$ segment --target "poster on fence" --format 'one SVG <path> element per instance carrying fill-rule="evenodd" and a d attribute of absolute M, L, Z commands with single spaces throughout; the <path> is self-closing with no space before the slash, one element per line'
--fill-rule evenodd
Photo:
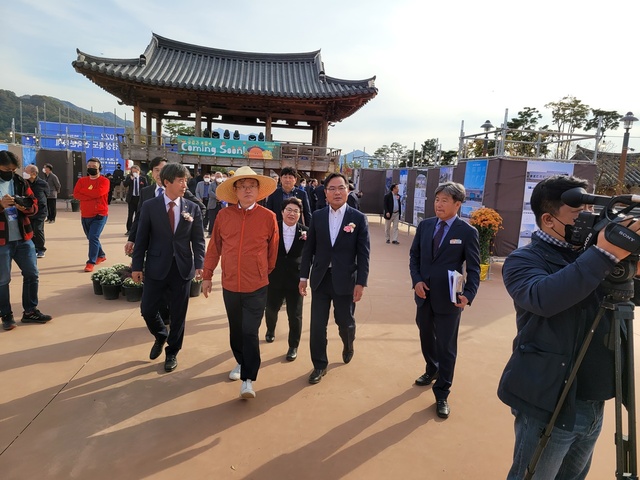
<path fill-rule="evenodd" d="M 399 173 L 400 175 L 399 185 L 399 189 L 398 193 L 400 197 L 401 207 L 401 212 L 400 221 L 404 222 L 406 217 L 406 203 L 408 191 L 408 169 L 401 169 Z"/>
<path fill-rule="evenodd" d="M 413 225 L 417 226 L 425 217 L 425 213 L 427 197 L 426 189 L 427 185 L 427 170 L 417 172 L 414 194 L 413 213 Z"/>
<path fill-rule="evenodd" d="M 468 219 L 473 211 L 482 207 L 485 187 L 488 160 L 478 160 L 476 161 L 470 161 L 466 162 L 464 185 L 466 192 L 466 198 L 461 207 L 461 218 Z"/>
<path fill-rule="evenodd" d="M 532 234 L 537 228 L 535 221 L 535 217 L 531 209 L 530 201 L 532 192 L 535 186 L 542 180 L 554 175 L 573 175 L 574 164 L 560 162 L 544 161 L 527 161 L 527 172 L 525 178 L 523 207 L 522 212 L 521 223 L 518 243 L 518 247 L 524 246 L 530 243 Z"/>

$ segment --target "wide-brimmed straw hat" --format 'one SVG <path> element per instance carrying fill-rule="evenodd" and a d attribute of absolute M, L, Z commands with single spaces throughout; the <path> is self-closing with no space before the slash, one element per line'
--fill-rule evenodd
<path fill-rule="evenodd" d="M 215 193 L 218 200 L 224 201 L 235 204 L 239 201 L 238 200 L 234 186 L 235 183 L 245 178 L 256 179 L 259 184 L 259 189 L 256 201 L 259 201 L 267 197 L 276 190 L 277 184 L 275 180 L 268 176 L 258 174 L 248 166 L 244 166 L 237 169 L 234 175 L 218 185 Z"/>

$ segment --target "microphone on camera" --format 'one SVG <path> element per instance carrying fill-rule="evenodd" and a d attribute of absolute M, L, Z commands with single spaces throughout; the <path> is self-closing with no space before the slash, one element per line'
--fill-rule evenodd
<path fill-rule="evenodd" d="M 585 204 L 605 206 L 609 205 L 612 200 L 616 203 L 621 203 L 629 205 L 636 203 L 640 203 L 640 195 L 622 195 L 614 197 L 609 197 L 600 195 L 588 194 L 584 188 L 580 187 L 576 187 L 565 192 L 560 196 L 563 203 L 571 207 L 577 208 Z"/>

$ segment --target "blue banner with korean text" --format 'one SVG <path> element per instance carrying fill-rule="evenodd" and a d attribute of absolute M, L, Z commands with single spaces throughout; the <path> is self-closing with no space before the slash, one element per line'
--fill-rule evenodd
<path fill-rule="evenodd" d="M 102 174 L 112 173 L 119 162 L 124 167 L 125 163 L 120 155 L 117 138 L 117 134 L 124 135 L 125 127 L 116 127 L 48 122 L 39 122 L 40 134 L 40 147 L 48 149 L 80 151 L 85 152 L 86 158 L 98 158 L 102 164 Z"/>

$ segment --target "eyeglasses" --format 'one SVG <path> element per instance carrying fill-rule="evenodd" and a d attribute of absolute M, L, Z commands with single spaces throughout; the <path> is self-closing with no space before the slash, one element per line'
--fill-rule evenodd
<path fill-rule="evenodd" d="M 238 190 L 249 190 L 258 189 L 259 187 L 258 185 L 252 184 L 246 185 L 248 184 L 243 184 L 241 185 L 234 185 L 234 188 Z"/>
<path fill-rule="evenodd" d="M 347 187 L 343 186 L 338 186 L 340 187 L 330 187 L 326 188 L 326 190 L 332 193 L 336 192 L 340 192 L 341 193 L 345 191 L 346 191 Z"/>
<path fill-rule="evenodd" d="M 289 214 L 296 214 L 296 215 L 300 214 L 300 210 L 291 208 L 285 208 L 284 211 Z"/>

